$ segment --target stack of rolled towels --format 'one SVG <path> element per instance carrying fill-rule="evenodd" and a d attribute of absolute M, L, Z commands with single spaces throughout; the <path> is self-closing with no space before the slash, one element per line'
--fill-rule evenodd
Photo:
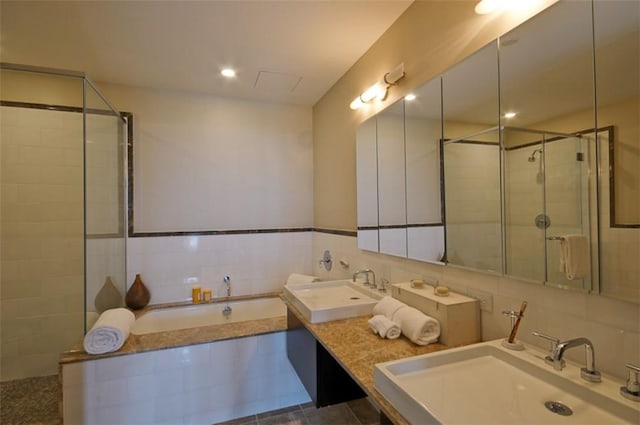
<path fill-rule="evenodd" d="M 89 354 L 103 354 L 119 350 L 124 344 L 130 333 L 130 329 L 135 321 L 135 317 L 133 313 L 125 308 L 115 308 L 103 312 L 84 338 L 83 344 L 85 351 Z"/>
<path fill-rule="evenodd" d="M 383 338 L 394 339 L 403 334 L 413 342 L 419 345 L 426 345 L 437 341 L 440 334 L 440 325 L 438 321 L 416 309 L 405 304 L 400 301 L 389 296 L 386 296 L 373 307 L 373 316 L 368 322 L 373 332 Z"/>

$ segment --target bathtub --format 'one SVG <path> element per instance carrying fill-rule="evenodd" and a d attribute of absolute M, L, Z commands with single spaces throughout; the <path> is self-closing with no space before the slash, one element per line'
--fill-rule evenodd
<path fill-rule="evenodd" d="M 286 306 L 279 297 L 262 298 L 232 301 L 227 304 L 232 308 L 231 314 L 224 316 L 223 311 L 227 303 L 221 302 L 162 308 L 148 311 L 137 319 L 131 329 L 132 334 L 139 335 L 221 324 L 263 319 L 282 316 L 286 316 Z"/>

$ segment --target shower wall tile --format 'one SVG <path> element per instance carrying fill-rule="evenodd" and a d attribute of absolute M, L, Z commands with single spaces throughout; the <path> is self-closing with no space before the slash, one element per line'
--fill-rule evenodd
<path fill-rule="evenodd" d="M 81 115 L 21 108 L 1 107 L 2 129 L 2 178 L 1 183 L 2 227 L 2 288 L 0 295 L 2 309 L 1 344 L 2 380 L 56 374 L 59 353 L 78 341 L 82 337 L 83 275 L 83 262 L 82 151 L 81 147 L 82 135 Z M 77 285 L 75 289 L 69 289 L 71 284 Z M 73 148 L 77 153 L 69 154 Z"/>

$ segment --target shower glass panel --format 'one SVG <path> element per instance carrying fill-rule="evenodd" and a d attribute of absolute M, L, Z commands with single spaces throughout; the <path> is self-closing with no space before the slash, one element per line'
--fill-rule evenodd
<path fill-rule="evenodd" d="M 85 122 L 85 165 L 84 169 L 85 195 L 86 304 L 86 330 L 90 328 L 102 311 L 123 305 L 124 291 L 126 284 L 126 252 L 124 202 L 125 197 L 124 136 L 125 126 L 121 117 L 89 82 L 85 80 Z"/>
<path fill-rule="evenodd" d="M 124 158 L 121 154 L 122 126 L 112 109 L 97 101 L 100 97 L 84 74 L 0 63 L 1 105 L 0 109 L 1 183 L 0 200 L 2 207 L 0 226 L 2 244 L 0 273 L 1 331 L 1 380 L 5 381 L 57 374 L 60 353 L 80 343 L 85 332 L 86 304 L 85 282 L 90 282 L 85 264 L 106 264 L 117 285 L 123 285 L 124 256 L 124 233 L 113 227 L 116 211 L 124 224 L 124 202 L 114 200 L 113 179 L 124 170 Z M 86 238 L 85 227 L 88 232 L 118 241 L 85 254 L 85 245 L 94 241 Z M 93 146 L 110 146 L 100 153 L 92 152 Z M 99 217 L 92 218 L 101 209 L 110 211 Z M 115 189 L 121 191 L 124 180 L 120 178 Z M 85 171 L 92 170 L 90 176 L 85 184 Z M 105 185 L 104 190 L 96 187 L 98 183 Z M 99 207 L 90 202 L 103 202 Z"/>
<path fill-rule="evenodd" d="M 503 142 L 505 147 L 504 160 L 505 191 L 504 195 L 505 223 L 505 274 L 541 282 L 545 280 L 545 227 L 548 221 L 545 209 L 545 197 L 544 186 L 545 174 L 544 135 L 528 131 L 504 128 L 503 133 Z"/>
<path fill-rule="evenodd" d="M 501 190 L 499 129 L 494 128 L 467 138 L 444 142 L 443 153 L 446 221 L 445 225 L 446 253 L 448 263 L 466 267 L 481 269 L 501 273 L 502 268 L 501 205 Z"/>
<path fill-rule="evenodd" d="M 560 137 L 546 143 L 544 147 L 545 171 L 544 175 L 545 195 L 545 211 L 550 220 L 550 224 L 545 233 L 546 241 L 546 281 L 561 286 L 571 287 L 583 289 L 591 289 L 591 282 L 590 251 L 588 247 L 591 236 L 589 214 L 589 168 L 588 147 L 586 138 L 574 137 Z M 568 242 L 562 239 L 570 235 L 581 235 L 587 248 L 583 255 L 573 255 L 572 262 L 578 263 L 578 274 L 574 276 L 570 273 L 566 272 L 561 255 L 561 245 Z"/>

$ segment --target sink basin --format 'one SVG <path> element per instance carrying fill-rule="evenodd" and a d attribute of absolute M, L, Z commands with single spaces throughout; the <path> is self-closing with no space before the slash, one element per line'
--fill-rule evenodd
<path fill-rule="evenodd" d="M 589 383 L 580 379 L 580 367 L 569 362 L 563 371 L 559 372 L 544 363 L 545 353 L 529 346 L 523 351 L 512 351 L 502 347 L 500 341 L 493 341 L 374 365 L 374 386 L 411 424 L 427 424 L 432 423 L 455 424 L 599 424 L 640 423 L 640 405 L 619 396 L 619 388 L 622 382 L 617 382 L 603 375 L 603 383 Z M 570 407 L 572 415 L 566 416 L 551 411 L 566 412 L 562 406 Z M 546 402 L 554 403 L 545 407 Z"/>
<path fill-rule="evenodd" d="M 366 288 L 360 283 L 354 283 L 348 280 L 340 280 L 305 284 L 285 285 L 283 292 L 284 296 L 296 307 L 309 322 L 318 323 L 361 316 L 370 315 L 374 306 L 383 297 L 374 291 Z"/>

